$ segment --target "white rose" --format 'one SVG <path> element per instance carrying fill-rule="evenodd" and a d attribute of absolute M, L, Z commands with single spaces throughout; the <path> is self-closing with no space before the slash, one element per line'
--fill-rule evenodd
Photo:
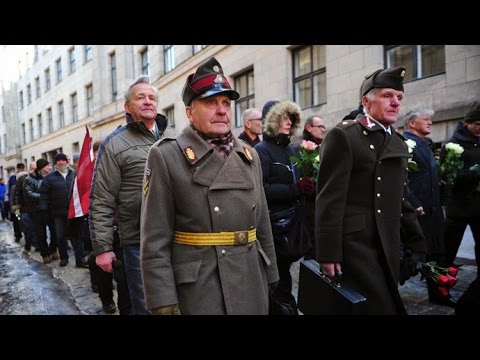
<path fill-rule="evenodd" d="M 408 147 L 408 151 L 410 154 L 414 152 L 413 151 L 416 146 L 416 142 L 414 140 L 408 139 L 405 141 Z"/>

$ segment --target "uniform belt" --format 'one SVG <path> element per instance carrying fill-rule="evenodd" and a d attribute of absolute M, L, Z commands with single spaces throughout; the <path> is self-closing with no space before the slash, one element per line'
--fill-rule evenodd
<path fill-rule="evenodd" d="M 175 231 L 175 242 L 181 244 L 197 246 L 210 246 L 233 245 L 245 245 L 256 240 L 256 228 L 251 230 L 230 232 L 204 233 L 196 233 Z"/>

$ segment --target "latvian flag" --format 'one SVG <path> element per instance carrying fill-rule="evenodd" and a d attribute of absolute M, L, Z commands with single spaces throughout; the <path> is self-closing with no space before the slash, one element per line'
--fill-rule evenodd
<path fill-rule="evenodd" d="M 86 132 L 80 155 L 77 171 L 73 186 L 73 190 L 68 213 L 68 219 L 72 219 L 77 217 L 81 217 L 88 214 L 89 204 L 89 199 L 94 167 L 94 159 L 92 145 L 88 128 L 86 125 Z"/>

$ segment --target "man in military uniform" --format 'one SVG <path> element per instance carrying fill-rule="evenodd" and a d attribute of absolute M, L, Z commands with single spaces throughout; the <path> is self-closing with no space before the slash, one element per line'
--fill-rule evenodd
<path fill-rule="evenodd" d="M 262 185 L 262 173 L 260 160 L 256 151 L 231 134 L 231 100 L 238 100 L 239 94 L 231 88 L 218 61 L 213 56 L 200 65 L 195 73 L 188 76 L 182 95 L 190 125 L 175 139 L 165 139 L 157 143 L 151 148 L 145 169 L 141 221 L 141 266 L 147 310 L 154 314 L 267 314 L 269 285 L 276 283 L 279 279 L 266 200 Z"/>
<path fill-rule="evenodd" d="M 318 173 L 316 207 L 316 256 L 322 269 L 331 277 L 343 273 L 343 281 L 362 293 L 367 299 L 360 312 L 367 314 L 406 314 L 398 290 L 400 251 L 400 233 L 401 219 L 405 220 L 406 246 L 413 252 L 410 270 L 412 275 L 417 273 L 425 256 L 425 240 L 412 206 L 404 199 L 406 190 L 408 149 L 403 137 L 392 128 L 399 115 L 400 105 L 404 95 L 403 80 L 406 69 L 400 67 L 385 70 L 379 69 L 363 80 L 361 92 L 365 113 L 363 118 L 343 122 L 328 132 L 322 144 L 320 169 Z"/>

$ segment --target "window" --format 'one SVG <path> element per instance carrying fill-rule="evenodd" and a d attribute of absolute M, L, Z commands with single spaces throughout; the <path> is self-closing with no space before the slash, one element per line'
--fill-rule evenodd
<path fill-rule="evenodd" d="M 71 99 L 72 117 L 72 122 L 76 122 L 78 119 L 78 107 L 77 98 L 77 94 L 76 92 L 72 94 L 71 95 Z"/>
<path fill-rule="evenodd" d="M 72 144 L 72 152 L 75 153 L 79 153 L 81 151 L 80 148 L 79 142 L 76 142 Z"/>
<path fill-rule="evenodd" d="M 168 125 L 172 127 L 173 128 L 175 128 L 175 121 L 174 110 L 174 106 L 172 106 L 165 109 L 164 112 L 166 116 L 168 121 Z"/>
<path fill-rule="evenodd" d="M 27 86 L 27 98 L 28 104 L 30 104 L 32 100 L 31 87 L 31 86 L 29 83 Z"/>
<path fill-rule="evenodd" d="M 56 60 L 56 67 L 57 79 L 57 83 L 61 82 L 63 78 L 62 71 L 61 58 L 60 58 Z"/>
<path fill-rule="evenodd" d="M 61 128 L 65 127 L 64 107 L 64 105 L 63 100 L 59 102 L 58 102 L 59 120 L 59 127 Z"/>
<path fill-rule="evenodd" d="M 33 120 L 31 117 L 29 120 L 29 130 L 30 140 L 31 142 L 34 138 L 34 135 Z"/>
<path fill-rule="evenodd" d="M 202 50 L 203 49 L 209 45 L 192 45 L 192 53 L 195 54 Z"/>
<path fill-rule="evenodd" d="M 21 142 L 23 146 L 26 142 L 26 133 L 25 124 L 21 124 Z M 6 147 L 6 142 L 5 145 Z"/>
<path fill-rule="evenodd" d="M 293 50 L 293 74 L 294 96 L 294 101 L 303 109 L 308 108 L 326 103 L 326 61 L 325 46 L 321 45 L 310 45 Z"/>
<path fill-rule="evenodd" d="M 110 56 L 111 77 L 111 83 L 112 97 L 112 101 L 116 101 L 117 94 L 118 92 L 117 83 L 116 64 L 116 57 L 114 52 Z"/>
<path fill-rule="evenodd" d="M 19 94 L 19 102 L 20 110 L 23 110 L 24 106 L 23 91 L 20 91 Z"/>
<path fill-rule="evenodd" d="M 38 45 L 34 45 L 34 63 L 36 63 L 38 61 L 39 57 L 39 47 Z"/>
<path fill-rule="evenodd" d="M 91 84 L 86 87 L 87 111 L 87 116 L 90 116 L 93 112 L 93 85 Z"/>
<path fill-rule="evenodd" d="M 145 75 L 149 75 L 149 55 L 148 48 L 141 52 L 141 73 Z"/>
<path fill-rule="evenodd" d="M 37 115 L 37 123 L 38 133 L 38 137 L 41 138 L 43 134 L 43 129 L 42 114 L 40 113 L 38 114 Z"/>
<path fill-rule="evenodd" d="M 406 67 L 405 81 L 415 80 L 445 72 L 445 45 L 401 45 L 397 46 L 385 46 L 387 68 L 391 67 L 402 66 Z"/>
<path fill-rule="evenodd" d="M 69 74 L 71 74 L 75 72 L 76 70 L 76 62 L 74 48 L 70 48 L 72 49 L 68 50 L 69 62 Z"/>
<path fill-rule="evenodd" d="M 37 98 L 39 98 L 41 94 L 40 87 L 40 82 L 39 77 L 36 77 L 35 80 L 36 97 Z"/>
<path fill-rule="evenodd" d="M 50 71 L 49 68 L 46 68 L 45 71 L 45 91 L 48 91 L 51 87 L 50 75 Z"/>
<path fill-rule="evenodd" d="M 51 107 L 47 109 L 47 113 L 48 129 L 48 133 L 54 132 L 53 131 L 53 118 L 52 109 Z"/>
<path fill-rule="evenodd" d="M 164 45 L 164 61 L 165 73 L 169 72 L 175 68 L 175 60 L 174 49 L 174 45 Z"/>
<path fill-rule="evenodd" d="M 254 90 L 254 71 L 255 70 L 251 69 L 235 77 L 235 90 L 240 93 L 240 98 L 236 100 L 235 111 L 235 127 L 239 127 L 243 126 L 242 119 L 242 115 L 245 110 L 249 108 L 255 107 Z"/>
<path fill-rule="evenodd" d="M 84 45 L 84 51 L 85 63 L 86 63 L 92 60 L 93 56 L 92 45 Z"/>

